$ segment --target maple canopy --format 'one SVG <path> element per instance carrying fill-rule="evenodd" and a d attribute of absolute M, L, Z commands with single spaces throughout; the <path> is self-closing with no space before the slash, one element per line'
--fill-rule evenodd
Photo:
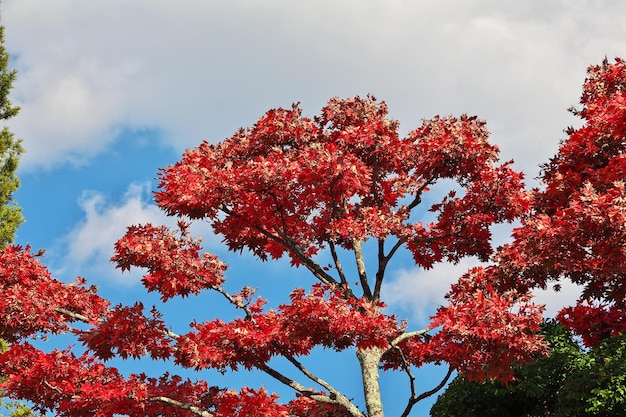
<path fill-rule="evenodd" d="M 618 58 L 615 63 L 604 62 L 589 69 L 580 108 L 571 110 L 585 122 L 579 129 L 570 129 L 557 154 L 543 169 L 544 190 L 535 191 L 532 200 L 532 214 L 513 233 L 515 239 L 498 253 L 499 271 L 494 282 L 506 285 L 514 280 L 519 285 L 545 287 L 566 278 L 580 285 L 583 290 L 575 305 L 563 309 L 557 317 L 561 324 L 549 323 L 545 326 L 551 351 L 548 358 L 520 367 L 517 372 L 522 377 L 507 387 L 486 383 L 469 382 L 460 376 L 455 379 L 430 411 L 433 416 L 466 415 L 486 415 L 623 416 L 626 409 L 626 284 L 626 196 L 623 188 L 626 174 L 626 64 Z M 572 339 L 572 334 L 578 335 L 585 345 L 584 349 Z"/>
<path fill-rule="evenodd" d="M 532 287 L 545 287 L 550 284 L 566 278 L 584 288 L 576 305 L 562 310 L 559 314 L 559 321 L 580 336 L 589 347 L 594 346 L 604 339 L 626 332 L 626 116 L 626 62 L 617 58 L 614 64 L 605 60 L 601 65 L 589 67 L 581 100 L 582 108 L 571 110 L 585 122 L 579 129 L 567 129 L 568 138 L 563 141 L 556 156 L 544 165 L 542 178 L 546 188 L 534 193 L 532 200 L 533 214 L 523 222 L 523 226 L 513 231 L 514 241 L 502 250 L 498 258 L 504 281 Z"/>
<path fill-rule="evenodd" d="M 606 314 L 623 309 L 624 219 L 624 63 L 618 62 L 593 68 L 585 87 L 581 115 L 589 124 L 571 134 L 544 171 L 545 191 L 526 192 L 520 173 L 498 162 L 498 148 L 489 143 L 485 123 L 474 117 L 436 117 L 400 138 L 398 122 L 388 117 L 386 104 L 371 98 L 331 99 L 316 118 L 305 118 L 298 107 L 269 110 L 256 124 L 217 144 L 205 142 L 184 154 L 179 162 L 161 171 L 156 201 L 167 214 L 181 218 L 177 230 L 149 224 L 131 226 L 116 245 L 113 260 L 123 271 L 137 266 L 147 271 L 142 281 L 147 290 L 159 292 L 162 302 L 207 291 L 226 299 L 240 316 L 229 321 L 211 317 L 193 317 L 188 333 L 175 332 L 154 307 L 146 311 L 142 303 L 113 306 L 81 279 L 68 285 L 53 278 L 29 248 L 10 247 L 0 255 L 0 316 L 0 336 L 12 344 L 0 358 L 0 372 L 8 377 L 2 387 L 13 397 L 27 399 L 62 416 L 94 415 L 101 416 L 357 416 L 382 417 L 384 413 L 378 380 L 381 369 L 407 373 L 409 394 L 403 416 L 409 415 L 415 403 L 440 389 L 454 369 L 472 379 L 497 378 L 508 381 L 513 367 L 547 352 L 543 340 L 538 335 L 542 309 L 531 302 L 529 290 L 565 276 L 586 286 L 585 299 L 607 302 L 589 307 Z M 416 328 L 388 313 L 380 294 L 388 265 L 399 250 L 409 250 L 417 266 L 426 268 L 472 256 L 484 261 L 496 259 L 494 266 L 472 268 L 454 285 L 426 328 Z M 232 251 L 248 250 L 261 260 L 288 256 L 293 266 L 311 271 L 311 287 L 293 289 L 289 299 L 271 309 L 253 290 L 254 282 L 233 294 L 223 288 L 229 270 L 216 256 L 203 252 L 200 239 L 190 236 L 189 221 L 208 221 Z M 301 359 L 317 347 L 354 352 L 361 369 L 364 397 L 353 400 L 304 365 Z M 177 376 L 176 370 L 206 370 L 230 372 L 251 368 L 293 389 L 295 396 L 282 399 L 258 386 L 237 391 L 216 386 L 220 381 L 194 381 Z M 151 358 L 171 362 L 171 372 L 159 376 L 124 374 L 105 363 L 110 357 Z M 73 332 L 86 348 L 83 354 L 69 349 L 44 352 L 29 342 L 40 334 Z M 427 363 L 450 365 L 450 372 L 432 391 L 416 392 L 413 373 Z M 512 243 L 493 254 L 490 229 L 494 223 L 522 220 Z M 582 304 L 561 315 L 575 327 Z M 275 368 L 272 358 L 283 357 L 291 369 Z M 428 190 L 452 184 L 448 193 Z M 296 287 L 286 276 L 284 286 Z"/>

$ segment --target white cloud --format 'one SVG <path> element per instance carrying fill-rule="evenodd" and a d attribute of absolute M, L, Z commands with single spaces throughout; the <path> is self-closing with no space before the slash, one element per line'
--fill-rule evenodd
<path fill-rule="evenodd" d="M 176 221 L 171 218 L 167 218 L 154 204 L 148 203 L 149 191 L 149 184 L 131 184 L 120 202 L 111 202 L 103 193 L 92 191 L 86 191 L 78 203 L 85 215 L 60 242 L 62 249 L 56 248 L 55 253 L 63 253 L 60 270 L 54 272 L 61 276 L 71 276 L 78 275 L 101 282 L 106 281 L 131 285 L 136 284 L 141 273 L 137 271 L 121 274 L 109 260 L 113 254 L 115 242 L 124 235 L 129 225 L 151 223 L 156 225 L 163 224 L 175 225 Z"/>
<path fill-rule="evenodd" d="M 179 149 L 195 145 L 204 137 L 216 141 L 232 134 L 238 126 L 252 124 L 265 109 L 301 101 L 307 113 L 315 113 L 329 97 L 371 93 L 388 101 L 393 115 L 402 121 L 404 130 L 416 126 L 421 118 L 441 113 L 475 113 L 488 120 L 495 142 L 500 144 L 506 159 L 513 157 L 534 177 L 537 165 L 553 153 L 565 127 L 575 121 L 564 109 L 577 102 L 586 66 L 621 53 L 626 49 L 626 28 L 619 19 L 626 13 L 626 4 L 563 0 L 548 4 L 538 0 L 512 4 L 494 1 L 460 2 L 449 0 L 430 4 L 406 1 L 322 1 L 312 2 L 232 0 L 228 2 L 120 0 L 80 2 L 70 1 L 7 0 L 2 3 L 7 45 L 20 71 L 13 98 L 24 110 L 12 125 L 27 147 L 22 167 L 30 170 L 70 161 L 81 162 L 112 144 L 121 127 L 149 127 L 164 130 L 164 141 Z"/>
<path fill-rule="evenodd" d="M 83 213 L 82 219 L 77 222 L 69 233 L 61 239 L 52 252 L 55 258 L 52 262 L 60 267 L 55 268 L 55 275 L 69 278 L 73 276 L 79 275 L 91 280 L 116 284 L 135 285 L 143 274 L 141 270 L 132 269 L 130 273 L 117 270 L 109 260 L 113 254 L 115 242 L 125 234 L 128 226 L 142 224 L 165 225 L 173 229 L 177 228 L 177 218 L 167 216 L 151 201 L 150 182 L 130 184 L 122 198 L 112 199 L 103 193 L 96 191 L 85 191 L 78 203 Z M 195 222 L 190 229 L 191 235 L 203 237 L 203 246 L 208 250 L 216 249 L 220 238 L 213 234 L 206 222 Z"/>
<path fill-rule="evenodd" d="M 450 264 L 440 264 L 427 271 L 416 268 L 410 269 L 401 269 L 394 271 L 390 274 L 388 283 L 383 286 L 383 298 L 392 309 L 408 314 L 410 319 L 415 321 L 421 325 L 426 325 L 429 321 L 429 317 L 433 315 L 438 307 L 446 304 L 444 297 L 449 290 L 451 284 L 455 283 L 459 278 L 471 268 L 481 264 L 477 260 L 468 258 L 463 260 L 456 265 Z M 561 288 L 557 293 L 551 285 L 544 290 L 540 289 L 533 291 L 534 296 L 532 303 L 545 306 L 544 317 L 553 318 L 563 307 L 575 305 L 582 289 L 569 281 L 562 281 Z"/>
<path fill-rule="evenodd" d="M 534 291 L 534 302 L 538 304 L 543 304 L 547 307 L 544 313 L 544 317 L 554 318 L 560 309 L 569 306 L 574 306 L 582 291 L 581 287 L 569 281 L 563 281 L 560 283 L 561 287 L 559 291 L 554 291 L 553 286 L 549 286 L 544 290 L 539 289 Z"/>
<path fill-rule="evenodd" d="M 446 304 L 444 297 L 454 282 L 472 267 L 479 265 L 477 260 L 467 258 L 455 265 L 444 263 L 438 264 L 428 271 L 417 268 L 390 271 L 387 283 L 383 287 L 382 297 L 393 310 L 398 309 L 409 314 L 411 320 L 424 326 L 430 322 L 429 317 L 435 313 L 438 307 Z"/>

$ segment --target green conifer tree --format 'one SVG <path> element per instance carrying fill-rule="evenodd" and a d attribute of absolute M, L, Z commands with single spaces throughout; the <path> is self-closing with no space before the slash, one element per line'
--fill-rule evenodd
<path fill-rule="evenodd" d="M 13 134 L 5 125 L 0 132 L 0 248 L 4 248 L 14 240 L 16 230 L 24 221 L 20 208 L 13 199 L 13 193 L 20 187 L 20 181 L 16 174 L 20 156 L 24 152 L 20 139 L 15 139 Z M 19 107 L 13 106 L 9 99 L 9 93 L 16 76 L 16 70 L 8 70 L 9 56 L 4 47 L 4 28 L 0 26 L 0 120 L 6 120 L 15 116 L 19 112 Z"/>

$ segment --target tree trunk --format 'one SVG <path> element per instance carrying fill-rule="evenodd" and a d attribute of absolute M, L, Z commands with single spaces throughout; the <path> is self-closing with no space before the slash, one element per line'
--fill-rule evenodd
<path fill-rule="evenodd" d="M 359 360 L 362 374 L 364 393 L 368 417 L 384 417 L 384 413 L 381 399 L 379 381 L 379 364 L 383 351 L 381 348 L 357 349 L 357 357 Z"/>

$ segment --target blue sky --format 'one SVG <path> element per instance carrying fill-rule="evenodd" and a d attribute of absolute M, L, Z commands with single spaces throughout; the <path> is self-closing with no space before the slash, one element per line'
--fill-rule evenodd
<path fill-rule="evenodd" d="M 109 264 L 113 243 L 131 223 L 169 222 L 150 201 L 158 168 L 176 162 L 185 148 L 196 146 L 202 140 L 218 141 L 233 134 L 238 127 L 252 125 L 267 109 L 299 102 L 307 115 L 314 115 L 330 97 L 372 94 L 388 103 L 392 117 L 399 119 L 403 133 L 419 125 L 422 119 L 440 115 L 470 113 L 487 120 L 492 142 L 500 146 L 503 160 L 514 159 L 516 168 L 526 173 L 532 185 L 542 163 L 555 153 L 564 128 L 578 122 L 565 110 L 578 102 L 586 67 L 607 57 L 626 56 L 626 3 L 617 0 L 600 2 L 579 0 L 504 2 L 496 0 L 469 1 L 349 0 L 340 1 L 248 0 L 211 1 L 115 0 L 4 0 L 1 5 L 2 21 L 13 67 L 20 71 L 11 98 L 23 111 L 8 124 L 27 149 L 20 168 L 22 187 L 16 195 L 27 221 L 18 232 L 17 242 L 47 249 L 46 261 L 56 277 L 69 281 L 80 275 L 99 286 L 113 302 L 157 302 L 138 285 L 138 273 L 121 275 Z M 435 309 L 450 284 L 473 263 L 470 259 L 456 266 L 442 265 L 426 273 L 415 269 L 406 255 L 392 265 L 385 293 L 388 304 L 400 315 L 421 324 Z M 302 271 L 293 272 L 285 262 L 259 264 L 249 257 L 227 253 L 205 225 L 193 229 L 204 235 L 206 248 L 228 261 L 232 289 L 250 283 L 274 304 L 280 304 L 292 287 L 311 283 Z M 167 317 L 181 327 L 194 318 L 205 320 L 229 310 L 209 296 L 195 300 L 175 301 L 166 309 Z M 315 365 L 325 364 L 325 376 L 359 398 L 359 375 L 350 356 L 334 361 L 322 352 L 314 358 Z M 405 377 L 383 379 L 387 415 L 397 415 L 405 403 Z M 551 312 L 575 299 L 577 289 L 566 286 L 561 294 L 543 293 L 537 297 Z M 209 383 L 277 386 L 253 375 L 238 375 Z M 438 382 L 430 369 L 417 376 L 426 390 Z M 506 241 L 507 228 L 497 228 L 496 239 Z M 428 401 L 413 413 L 426 416 Z M 138 365 L 126 362 L 119 368 L 129 371 Z M 163 367 L 150 364 L 155 374 Z"/>

